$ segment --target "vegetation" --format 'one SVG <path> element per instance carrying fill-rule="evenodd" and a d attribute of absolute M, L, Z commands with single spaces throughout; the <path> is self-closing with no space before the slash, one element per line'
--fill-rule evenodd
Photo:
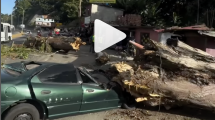
<path fill-rule="evenodd" d="M 33 53 L 37 51 L 34 49 L 30 49 L 25 47 L 19 46 L 10 47 L 5 45 L 1 45 L 1 58 L 8 57 L 13 59 L 17 58 L 22 59 L 27 59 L 30 53 Z"/>
<path fill-rule="evenodd" d="M 125 13 L 131 13 L 138 14 L 142 16 L 142 25 L 147 25 L 148 24 L 152 26 L 176 26 L 174 25 L 184 26 L 204 23 L 210 27 L 215 27 L 215 21 L 214 23 L 215 17 L 215 0 L 158 0 L 117 0 L 117 4 L 105 4 L 109 6 L 126 10 Z M 23 9 L 25 13 L 24 21 L 29 23 L 28 19 L 29 20 L 36 14 L 48 14 L 52 16 L 55 20 L 64 23 L 68 23 L 79 17 L 79 11 L 80 0 L 16 0 L 16 4 L 14 14 L 14 23 L 19 24 L 21 23 L 23 14 Z M 82 11 L 85 9 L 88 4 L 88 0 L 82 0 L 81 7 Z M 84 12 L 81 12 L 83 16 Z"/>
<path fill-rule="evenodd" d="M 1 12 L 1 22 L 10 23 L 11 21 L 11 16 L 8 14 L 2 14 Z"/>

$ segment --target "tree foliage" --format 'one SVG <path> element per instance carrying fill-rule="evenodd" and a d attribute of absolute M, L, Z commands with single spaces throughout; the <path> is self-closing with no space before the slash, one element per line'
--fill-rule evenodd
<path fill-rule="evenodd" d="M 7 14 L 5 14 L 1 13 L 1 22 L 10 23 L 11 21 L 11 15 Z"/>
<path fill-rule="evenodd" d="M 161 26 L 174 26 L 172 25 L 184 26 L 204 23 L 210 27 L 215 27 L 215 0 L 121 0 L 117 0 L 116 4 L 107 4 L 109 6 L 117 8 L 124 9 L 125 13 L 133 14 L 137 14 L 141 15 L 142 19 L 142 25 Z M 45 14 L 49 14 L 57 21 L 65 23 L 70 22 L 78 17 L 79 11 L 79 4 L 80 0 L 16 0 L 16 4 L 14 14 L 20 18 L 21 18 L 23 9 L 24 9 L 26 16 L 25 18 L 26 22 L 36 13 Z M 82 12 L 88 4 L 88 0 L 82 0 Z M 199 8 L 198 5 L 198 1 L 199 1 Z"/>

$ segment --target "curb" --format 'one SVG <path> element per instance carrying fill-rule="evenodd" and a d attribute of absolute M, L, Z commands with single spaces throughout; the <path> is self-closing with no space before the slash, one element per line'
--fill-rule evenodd
<path fill-rule="evenodd" d="M 18 33 L 16 34 L 12 34 L 12 39 L 19 38 L 17 37 L 22 37 L 23 33 Z"/>

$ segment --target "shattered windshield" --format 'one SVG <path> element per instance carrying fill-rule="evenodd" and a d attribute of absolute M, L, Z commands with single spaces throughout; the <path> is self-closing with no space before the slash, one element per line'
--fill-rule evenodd
<path fill-rule="evenodd" d="M 85 67 L 79 67 L 78 70 L 84 74 L 86 75 L 92 80 L 96 83 L 98 84 L 100 82 L 98 81 L 94 78 L 92 76 L 89 72 L 90 71 L 87 71 Z"/>

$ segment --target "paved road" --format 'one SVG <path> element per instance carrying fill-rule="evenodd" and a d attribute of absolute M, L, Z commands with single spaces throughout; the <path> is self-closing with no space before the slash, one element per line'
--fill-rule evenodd
<path fill-rule="evenodd" d="M 13 41 L 15 45 L 16 44 L 22 44 L 26 39 L 28 35 L 25 34 L 21 37 L 19 37 L 14 39 L 10 42 L 2 43 L 0 44 L 7 45 L 11 45 Z M 42 36 L 47 36 L 48 34 L 48 32 L 46 31 L 42 33 Z M 36 32 L 32 32 L 32 36 L 36 36 L 38 34 Z M 15 31 L 13 34 L 19 33 L 20 32 Z"/>

